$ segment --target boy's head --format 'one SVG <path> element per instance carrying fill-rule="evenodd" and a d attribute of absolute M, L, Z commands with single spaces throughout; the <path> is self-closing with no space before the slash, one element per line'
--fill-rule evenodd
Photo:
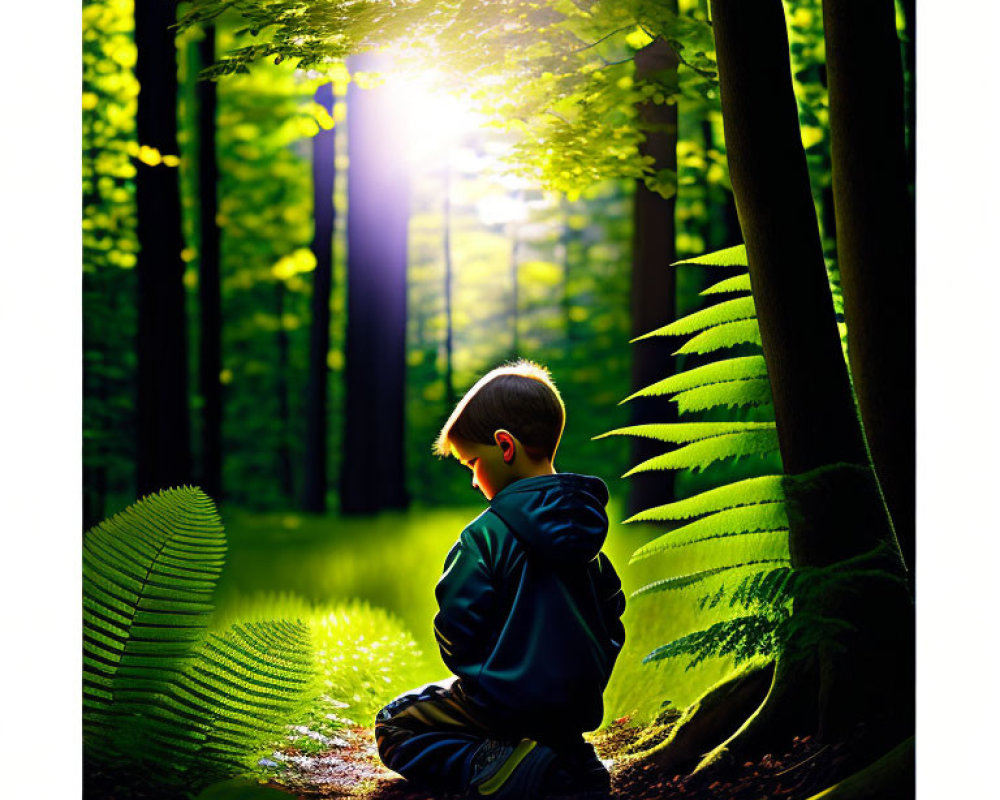
<path fill-rule="evenodd" d="M 454 456 L 473 471 L 473 486 L 481 490 L 488 499 L 505 486 L 520 478 L 553 472 L 552 464 L 565 424 L 565 408 L 560 395 L 545 368 L 526 360 L 520 360 L 515 363 L 498 367 L 481 378 L 462 398 L 443 427 L 435 443 L 434 452 L 440 456 Z"/>

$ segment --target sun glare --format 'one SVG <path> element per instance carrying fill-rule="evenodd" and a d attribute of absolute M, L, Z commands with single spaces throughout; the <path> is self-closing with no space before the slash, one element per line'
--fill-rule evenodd
<path fill-rule="evenodd" d="M 471 109 L 458 97 L 440 87 L 439 77 L 432 69 L 416 75 L 386 72 L 386 85 L 393 98 L 393 106 L 399 110 L 398 119 L 402 120 L 408 160 L 413 166 L 442 161 L 458 146 L 466 135 L 486 126 L 487 118 Z"/>

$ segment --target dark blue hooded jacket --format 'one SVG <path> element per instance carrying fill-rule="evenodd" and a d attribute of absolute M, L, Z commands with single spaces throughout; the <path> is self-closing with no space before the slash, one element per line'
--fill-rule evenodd
<path fill-rule="evenodd" d="M 608 530 L 608 489 L 600 479 L 567 472 L 518 480 L 497 493 L 486 510 L 466 527 L 447 556 L 444 572 L 435 590 L 440 609 L 433 624 L 444 662 L 458 676 L 472 704 L 498 729 L 541 740 L 565 738 L 598 727 L 603 715 L 602 695 L 625 637 L 620 618 L 625 606 L 621 583 L 607 556 L 600 552 Z"/>

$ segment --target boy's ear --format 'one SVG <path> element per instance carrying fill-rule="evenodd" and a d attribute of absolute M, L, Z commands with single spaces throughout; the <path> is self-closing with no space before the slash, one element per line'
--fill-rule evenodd
<path fill-rule="evenodd" d="M 494 432 L 494 438 L 497 444 L 501 449 L 503 459 L 506 464 L 512 464 L 516 455 L 515 439 L 508 431 L 501 429 Z"/>

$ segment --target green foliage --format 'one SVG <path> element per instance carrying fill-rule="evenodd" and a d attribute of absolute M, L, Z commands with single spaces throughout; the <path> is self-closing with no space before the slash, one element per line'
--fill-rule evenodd
<path fill-rule="evenodd" d="M 197 785 L 237 773 L 252 771 L 259 755 L 286 725 L 306 708 L 315 693 L 315 673 L 309 627 L 301 622 L 274 620 L 233 625 L 221 634 L 210 633 L 197 654 L 157 702 L 150 704 L 116 736 L 120 750 L 131 754 L 168 781 L 184 781 Z"/>
<path fill-rule="evenodd" d="M 645 510 L 629 518 L 626 522 L 676 520 L 711 514 L 722 511 L 759 504 L 779 503 L 784 500 L 783 475 L 767 475 L 730 483 L 682 500 Z"/>
<path fill-rule="evenodd" d="M 127 717 L 147 708 L 178 676 L 199 642 L 212 609 L 211 596 L 223 562 L 225 547 L 223 530 L 210 500 L 198 489 L 184 488 L 151 495 L 88 532 L 83 542 L 84 730 L 89 743 L 102 749 L 115 750 L 108 737 Z"/>
<path fill-rule="evenodd" d="M 694 265 L 716 267 L 748 267 L 748 260 L 745 243 L 714 252 L 676 262 L 673 266 L 686 265 Z"/>
<path fill-rule="evenodd" d="M 741 291 L 751 291 L 751 285 L 749 273 L 748 273 L 725 279 L 707 288 L 700 293 L 705 295 Z"/>
<path fill-rule="evenodd" d="M 675 573 L 649 583 L 632 593 L 635 598 L 710 586 L 700 605 L 714 609 L 727 594 L 724 582 L 735 573 L 742 576 L 735 598 L 743 599 L 746 613 L 731 616 L 656 648 L 643 661 L 648 664 L 683 655 L 690 656 L 689 669 L 710 657 L 727 657 L 738 663 L 755 656 L 772 654 L 780 644 L 779 626 L 788 615 L 787 599 L 761 603 L 760 590 L 771 583 L 758 576 L 788 568 L 788 524 L 782 475 L 760 475 L 716 488 L 637 513 L 626 522 L 689 520 L 653 538 L 634 552 L 630 563 L 698 550 L 704 565 L 691 572 L 692 557 L 673 559 Z M 719 462 L 753 454 L 765 455 L 779 452 L 775 424 L 765 419 L 649 424 L 614 430 L 605 435 L 641 436 L 681 446 L 636 465 L 625 476 L 656 469 L 706 469 Z M 665 378 L 627 397 L 670 396 L 681 414 L 690 414 L 718 407 L 756 407 L 770 415 L 770 390 L 763 356 L 738 356 L 714 361 Z M 693 335 L 677 352 L 707 352 L 760 341 L 752 296 L 718 302 L 642 337 Z M 743 245 L 680 262 L 711 267 L 746 267 L 746 251 Z M 749 289 L 749 276 L 744 273 L 712 285 L 701 295 L 708 296 Z"/>
<path fill-rule="evenodd" d="M 272 752 L 279 736 L 290 727 L 317 738 L 347 723 L 335 713 L 344 708 L 364 719 L 402 687 L 420 656 L 408 634 L 386 613 L 361 603 L 319 608 L 291 595 L 247 597 L 210 621 L 213 594 L 222 566 L 226 538 L 210 499 L 200 490 L 186 487 L 153 494 L 87 533 L 84 544 L 84 742 L 88 758 L 140 768 L 154 783 L 196 786 L 231 775 L 254 773 L 259 756 Z"/>
<path fill-rule="evenodd" d="M 788 521 L 782 501 L 776 501 L 736 507 L 720 511 L 673 530 L 655 539 L 635 552 L 632 557 L 633 561 L 648 557 L 664 550 L 704 541 L 763 531 L 787 532 Z"/>
<path fill-rule="evenodd" d="M 778 448 L 777 434 L 772 425 L 765 423 L 744 423 L 748 430 L 705 438 L 642 462 L 625 473 L 625 477 L 642 472 L 670 469 L 704 469 L 713 462 L 723 459 L 777 452 Z"/>
<path fill-rule="evenodd" d="M 644 178 L 651 189 L 668 197 L 676 191 L 676 174 L 654 171 L 652 158 L 638 154 L 645 134 L 635 109 L 640 102 L 666 104 L 681 95 L 712 98 L 718 95 L 711 29 L 699 9 L 677 13 L 647 0 L 583 4 L 564 2 L 541 4 L 528 0 L 498 3 L 487 0 L 417 0 L 401 3 L 287 0 L 262 5 L 246 0 L 194 0 L 182 21 L 182 26 L 198 25 L 229 9 L 244 18 L 244 29 L 259 41 L 232 48 L 212 71 L 214 75 L 240 73 L 262 59 L 294 60 L 298 69 L 335 70 L 348 54 L 378 46 L 392 46 L 401 67 L 415 69 L 432 61 L 443 76 L 442 80 L 501 125 L 521 135 L 511 154 L 521 173 L 577 198 L 590 183 L 610 178 Z M 680 59 L 680 68 L 639 81 L 634 78 L 633 55 L 659 36 L 671 44 Z"/>
<path fill-rule="evenodd" d="M 756 315 L 753 298 L 748 296 L 718 303 L 700 311 L 688 315 L 656 330 L 635 338 L 632 342 L 643 340 L 655 336 L 679 336 L 718 327 L 722 324 L 754 319 Z"/>
<path fill-rule="evenodd" d="M 82 232 L 83 352 L 83 454 L 85 526 L 91 526 L 103 518 L 107 487 L 119 487 L 129 497 L 133 496 L 134 426 L 133 400 L 136 360 L 132 345 L 137 327 L 134 298 L 138 242 L 136 234 L 134 158 L 139 155 L 135 123 L 139 87 L 132 70 L 137 59 L 133 36 L 133 2 L 129 0 L 84 0 L 82 11 Z"/>

